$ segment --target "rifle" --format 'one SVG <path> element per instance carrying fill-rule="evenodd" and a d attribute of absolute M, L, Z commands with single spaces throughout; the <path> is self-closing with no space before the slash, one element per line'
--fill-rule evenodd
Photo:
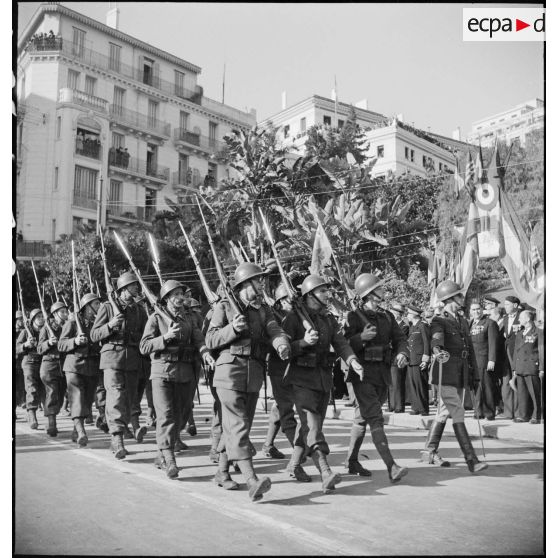
<path fill-rule="evenodd" d="M 116 293 L 111 282 L 110 275 L 109 275 L 105 249 L 102 229 L 100 229 L 101 251 L 101 258 L 103 263 L 105 284 L 107 295 L 108 300 L 111 305 L 114 316 L 118 316 L 123 314 L 123 310 L 120 305 L 117 301 Z M 119 328 L 115 328 L 116 331 Z"/>
<path fill-rule="evenodd" d="M 87 268 L 89 281 L 90 285 L 90 292 L 93 293 L 94 293 L 94 289 L 93 284 L 92 277 L 89 264 L 87 264 Z"/>
<path fill-rule="evenodd" d="M 130 255 L 116 231 L 113 231 L 114 236 L 123 253 L 129 261 L 130 266 L 135 274 L 146 298 L 156 314 L 160 316 L 169 329 L 173 327 L 181 318 L 175 318 L 170 314 L 168 310 L 159 303 L 156 295 L 150 290 L 141 276 L 139 269 L 135 265 Z"/>
<path fill-rule="evenodd" d="M 72 239 L 71 243 L 72 253 L 72 291 L 74 311 L 74 317 L 76 325 L 77 332 L 77 336 L 85 336 L 83 325 L 80 318 L 79 311 L 79 300 L 77 289 L 77 281 L 76 264 L 75 255 L 74 242 Z"/>
<path fill-rule="evenodd" d="M 59 298 L 55 282 L 52 279 L 53 290 L 54 290 L 56 302 L 60 301 L 59 300 Z"/>
<path fill-rule="evenodd" d="M 98 292 L 96 293 L 99 298 L 101 297 L 99 286 L 97 280 L 95 278 L 96 291 Z"/>
<path fill-rule="evenodd" d="M 207 299 L 211 305 L 219 300 L 219 296 L 211 290 L 203 272 L 200 264 L 190 240 L 184 229 L 182 224 L 179 220 L 179 225 L 182 231 L 186 241 L 187 245 L 189 251 L 199 277 L 202 288 Z"/>
<path fill-rule="evenodd" d="M 148 237 L 150 245 L 152 256 L 153 257 L 152 262 L 154 268 L 159 280 L 161 286 L 163 286 L 163 281 L 159 265 L 160 260 L 154 240 L 151 234 L 148 232 Z"/>
<path fill-rule="evenodd" d="M 215 264 L 219 280 L 224 290 L 225 295 L 231 306 L 235 315 L 242 315 L 239 304 L 228 281 L 218 258 L 214 244 L 206 221 L 197 196 L 196 199 L 199 209 L 206 231 L 210 247 Z"/>
<path fill-rule="evenodd" d="M 28 340 L 33 339 L 34 337 L 31 331 L 28 317 L 24 307 L 23 297 L 21 283 L 20 279 L 19 272 L 16 267 L 17 278 L 19 290 L 19 295 L 21 311 L 23 316 L 23 324 L 26 331 Z"/>
<path fill-rule="evenodd" d="M 36 284 L 37 288 L 37 292 L 39 300 L 41 311 L 44 317 L 45 323 L 49 337 L 56 337 L 55 333 L 49 323 L 48 319 L 48 315 L 45 307 L 43 298 L 41 295 L 41 291 L 33 260 L 31 260 L 31 264 Z"/>

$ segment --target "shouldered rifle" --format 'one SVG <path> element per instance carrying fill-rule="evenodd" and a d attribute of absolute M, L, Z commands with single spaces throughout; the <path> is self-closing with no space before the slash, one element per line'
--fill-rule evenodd
<path fill-rule="evenodd" d="M 93 284 L 92 277 L 89 264 L 87 264 L 88 277 L 90 286 L 90 292 L 93 293 L 94 293 L 94 288 Z"/>
<path fill-rule="evenodd" d="M 33 260 L 31 260 L 31 264 L 36 284 L 37 288 L 37 292 L 39 300 L 41 311 L 44 317 L 45 324 L 49 337 L 56 337 L 55 333 L 50 325 L 48 320 L 48 316 L 42 295 L 41 296 L 41 291 Z"/>
<path fill-rule="evenodd" d="M 71 243 L 72 253 L 72 286 L 74 313 L 74 317 L 78 336 L 85 336 L 83 325 L 81 321 L 79 305 L 79 298 L 77 286 L 77 277 L 76 266 L 75 253 L 74 242 L 72 239 Z"/>
<path fill-rule="evenodd" d="M 211 305 L 219 300 L 219 296 L 212 291 L 203 272 L 200 264 L 190 240 L 181 222 L 179 220 L 179 225 L 185 238 L 190 255 L 194 263 L 202 288 L 207 299 Z"/>
<path fill-rule="evenodd" d="M 103 263 L 105 284 L 107 295 L 108 300 L 111 305 L 114 316 L 118 316 L 123 314 L 123 310 L 121 306 L 117 301 L 117 296 L 109 275 L 105 249 L 102 229 L 100 229 L 101 251 L 101 258 Z"/>
<path fill-rule="evenodd" d="M 149 232 L 148 236 L 152 257 L 152 263 L 158 278 L 161 286 L 163 286 L 163 281 L 159 265 L 160 261 L 156 245 L 152 236 Z"/>
<path fill-rule="evenodd" d="M 181 317 L 174 318 L 167 309 L 162 306 L 158 301 L 157 297 L 148 287 L 143 279 L 139 270 L 135 265 L 131 257 L 118 234 L 114 231 L 113 233 L 115 238 L 123 253 L 129 261 L 130 266 L 135 274 L 146 298 L 155 313 L 161 317 L 169 329 L 175 325 L 177 321 L 181 321 Z"/>
<path fill-rule="evenodd" d="M 56 285 L 53 279 L 52 280 L 52 284 L 55 295 L 56 302 L 60 301 L 59 300 L 59 296 L 57 290 Z"/>
<path fill-rule="evenodd" d="M 235 315 L 242 315 L 239 304 L 228 281 L 218 258 L 214 244 L 206 221 L 197 196 L 196 199 L 199 209 L 207 234 L 208 240 L 215 264 L 219 280 L 224 290 L 225 295 L 231 306 Z"/>
<path fill-rule="evenodd" d="M 16 267 L 17 281 L 18 281 L 19 293 L 21 311 L 23 316 L 23 324 L 27 334 L 28 340 L 34 337 L 31 331 L 30 326 L 29 320 L 24 307 L 23 297 L 21 283 L 20 279 L 19 272 Z"/>

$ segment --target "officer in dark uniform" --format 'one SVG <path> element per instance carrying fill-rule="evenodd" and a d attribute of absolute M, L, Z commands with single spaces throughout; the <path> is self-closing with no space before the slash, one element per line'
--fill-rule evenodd
<path fill-rule="evenodd" d="M 64 357 L 60 353 L 57 346 L 63 325 L 68 320 L 68 310 L 64 302 L 55 302 L 50 308 L 50 313 L 54 318 L 51 323 L 51 328 L 54 333 L 52 338 L 46 325 L 41 329 L 38 342 L 37 351 L 42 357 L 40 369 L 40 377 L 45 389 L 44 415 L 48 418 L 47 436 L 56 437 L 58 433 L 56 421 L 56 417 L 60 410 L 66 388 L 63 376 L 62 366 Z"/>
<path fill-rule="evenodd" d="M 220 454 L 219 469 L 214 480 L 217 484 L 227 489 L 238 488 L 228 473 L 229 460 L 236 461 L 248 485 L 250 500 L 255 501 L 261 499 L 263 494 L 270 489 L 271 483 L 269 477 L 258 478 L 254 470 L 249 436 L 255 412 L 260 389 L 264 380 L 264 361 L 268 343 L 272 344 L 281 359 L 286 360 L 290 355 L 289 339 L 276 321 L 271 309 L 261 303 L 263 291 L 261 280 L 265 272 L 256 264 L 245 262 L 237 267 L 234 278 L 234 288 L 238 295 L 241 314 L 235 314 L 230 304 L 223 301 L 216 305 L 206 336 L 206 344 L 209 349 L 219 351 L 213 381 L 221 404 L 223 433 L 219 446 Z"/>
<path fill-rule="evenodd" d="M 465 300 L 461 286 L 450 280 L 440 282 L 436 290 L 437 299 L 444 303 L 443 315 L 434 317 L 431 326 L 431 344 L 433 356 L 439 361 L 433 367 L 432 383 L 439 385 L 439 403 L 437 415 L 431 425 L 427 439 L 425 449 L 422 453 L 422 460 L 435 465 L 446 467 L 450 465 L 437 452 L 447 418 L 452 417 L 454 431 L 470 472 L 474 473 L 486 469 L 488 465 L 479 461 L 476 455 L 464 423 L 464 409 L 463 405 L 464 389 L 468 384 L 472 389 L 479 379 L 467 322 L 458 312 L 463 306 Z"/>
<path fill-rule="evenodd" d="M 159 454 L 155 464 L 165 470 L 168 477 L 172 479 L 179 477 L 174 451 L 181 427 L 189 414 L 192 400 L 191 394 L 195 387 L 194 361 L 198 351 L 209 365 L 214 361 L 205 346 L 203 335 L 191 316 L 184 308 L 184 286 L 174 279 L 165 282 L 160 291 L 160 299 L 175 322 L 170 326 L 155 312 L 148 319 L 140 344 L 140 353 L 151 356 L 151 378 L 153 393 L 153 401 L 157 418 L 156 433 Z"/>
<path fill-rule="evenodd" d="M 430 329 L 428 324 L 421 319 L 422 310 L 412 305 L 407 305 L 407 317 L 409 321 L 408 346 L 409 344 L 409 363 L 408 367 L 409 395 L 411 407 L 411 414 L 416 415 L 429 416 L 428 393 L 428 367 L 430 360 Z"/>
<path fill-rule="evenodd" d="M 399 367 L 394 361 L 390 368 L 391 376 L 391 382 L 388 390 L 389 410 L 397 413 L 401 413 L 405 412 L 406 397 L 407 367 Z M 395 301 L 391 306 L 391 311 L 399 327 L 407 339 L 409 332 L 409 325 L 404 321 L 403 317 L 405 314 L 405 306 Z"/>
<path fill-rule="evenodd" d="M 75 315 L 64 324 L 58 343 L 58 350 L 65 355 L 63 367 L 66 376 L 71 415 L 74 425 L 72 440 L 82 447 L 87 446 L 88 440 L 84 425 L 85 419 L 88 415 L 95 396 L 99 380 L 100 348 L 98 343 L 92 341 L 91 332 L 100 304 L 98 296 L 92 293 L 86 293 L 79 302 L 79 315 L 80 323 L 83 329 L 83 335 L 78 334 L 78 329 Z"/>
<path fill-rule="evenodd" d="M 122 313 L 114 316 L 110 302 L 105 302 L 100 308 L 91 331 L 91 341 L 102 343 L 101 352 L 100 367 L 104 372 L 104 381 L 106 392 L 106 411 L 107 421 L 112 438 L 111 448 L 116 458 L 121 460 L 126 454 L 123 441 L 123 435 L 131 419 L 136 441 L 141 444 L 147 428 L 139 426 L 139 417 L 131 414 L 134 398 L 137 392 L 138 372 L 140 365 L 139 343 L 147 320 L 145 310 L 134 301 L 139 293 L 139 283 L 134 273 L 126 272 L 118 278 L 116 290 Z"/>
<path fill-rule="evenodd" d="M 534 425 L 540 423 L 541 417 L 541 380 L 544 375 L 544 332 L 534 325 L 534 311 L 525 310 L 520 313 L 519 318 L 521 329 L 516 335 L 514 349 L 514 356 L 512 364 L 513 376 L 513 382 L 517 391 L 518 406 L 519 410 L 514 422 L 529 422 Z"/>
<path fill-rule="evenodd" d="M 472 319 L 470 326 L 470 333 L 480 379 L 475 396 L 476 407 L 475 412 L 478 418 L 485 418 L 489 420 L 494 420 L 496 412 L 496 406 L 498 398 L 498 390 L 496 374 L 496 365 L 498 354 L 498 325 L 488 317 L 483 316 L 482 307 L 478 301 L 472 301 L 470 308 Z"/>
<path fill-rule="evenodd" d="M 407 468 L 396 465 L 391 453 L 385 433 L 382 406 L 386 399 L 390 380 L 390 370 L 393 352 L 395 356 L 394 363 L 399 368 L 407 367 L 409 354 L 407 338 L 390 312 L 380 309 L 379 302 L 383 300 L 384 294 L 381 281 L 372 273 L 363 273 L 357 277 L 354 288 L 356 293 L 363 302 L 363 307 L 358 311 L 352 311 L 348 314 L 345 334 L 359 360 L 364 366 L 364 374 L 360 377 L 350 371 L 347 380 L 353 384 L 357 404 L 351 431 L 351 438 L 347 455 L 347 465 L 349 473 L 370 476 L 371 472 L 363 467 L 358 460 L 358 453 L 365 437 L 366 425 L 369 425 L 373 442 L 387 469 L 391 483 L 399 482 L 408 472 Z"/>
<path fill-rule="evenodd" d="M 517 297 L 512 295 L 505 297 L 504 306 L 506 313 L 502 327 L 506 356 L 502 380 L 501 392 L 504 409 L 503 418 L 512 419 L 516 416 L 519 410 L 518 405 L 518 399 L 514 390 L 510 387 L 509 383 L 512 377 L 512 364 L 514 356 L 515 337 L 520 326 L 518 309 L 520 301 Z"/>
<path fill-rule="evenodd" d="M 496 298 L 490 295 L 484 295 L 483 297 L 484 305 L 483 303 L 484 310 L 484 314 L 488 317 L 489 317 L 493 309 L 498 307 L 500 303 L 500 301 Z"/>
<path fill-rule="evenodd" d="M 24 377 L 26 396 L 26 406 L 28 417 L 28 422 L 31 429 L 38 429 L 38 424 L 36 416 L 36 411 L 40 403 L 44 398 L 44 388 L 40 379 L 40 370 L 41 356 L 37 351 L 40 331 L 44 325 L 44 318 L 40 309 L 36 308 L 29 313 L 29 326 L 32 337 L 28 337 L 27 330 L 23 329 L 20 333 L 16 343 L 16 354 L 22 356 L 22 368 Z"/>

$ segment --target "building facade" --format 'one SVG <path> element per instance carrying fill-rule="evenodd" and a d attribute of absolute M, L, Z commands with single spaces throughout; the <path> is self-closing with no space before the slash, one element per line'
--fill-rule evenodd
<path fill-rule="evenodd" d="M 522 146 L 525 145 L 525 139 L 528 134 L 537 130 L 543 130 L 545 125 L 545 106 L 544 101 L 536 98 L 494 115 L 484 118 L 473 123 L 471 132 L 468 136 L 468 141 L 475 144 L 479 144 L 483 147 L 493 145 L 496 138 L 509 144 L 513 141 L 519 141 Z"/>
<path fill-rule="evenodd" d="M 223 158 L 223 136 L 235 129 L 247 130 L 256 123 L 255 111 L 244 112 L 207 98 L 197 81 L 201 68 L 118 30 L 118 11 L 109 12 L 106 25 L 56 3 L 41 5 L 18 40 L 17 75 L 17 179 L 16 218 L 18 237 L 26 241 L 53 242 L 63 234 L 72 234 L 82 223 L 93 225 L 99 220 L 107 228 L 127 228 L 139 223 L 150 224 L 155 212 L 166 208 L 165 197 L 178 201 L 191 189 L 226 178 L 228 171 Z"/>

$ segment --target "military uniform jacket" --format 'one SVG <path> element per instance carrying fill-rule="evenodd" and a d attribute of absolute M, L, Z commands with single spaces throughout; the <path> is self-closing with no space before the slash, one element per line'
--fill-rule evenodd
<path fill-rule="evenodd" d="M 37 352 L 42 356 L 41 369 L 41 373 L 45 373 L 52 372 L 60 374 L 61 370 L 60 364 L 63 360 L 63 357 L 58 350 L 58 345 L 50 346 L 48 342 L 49 337 L 49 333 L 45 324 L 39 334 L 39 339 L 37 347 Z M 59 339 L 63 326 L 56 323 L 50 326 L 58 340 Z"/>
<path fill-rule="evenodd" d="M 276 352 L 272 350 L 268 354 L 268 372 L 269 376 L 279 377 L 282 378 L 285 372 L 288 362 L 281 360 Z M 283 327 L 287 313 L 281 310 L 274 310 L 273 311 L 278 323 Z"/>
<path fill-rule="evenodd" d="M 108 322 L 113 318 L 113 311 L 110 302 L 106 302 L 100 307 L 90 334 L 92 342 L 101 342 L 100 363 L 100 369 L 114 369 L 132 371 L 138 371 L 141 365 L 140 360 L 139 345 L 147 319 L 146 311 L 134 301 L 123 309 L 125 318 L 119 330 L 113 331 L 109 329 Z"/>
<path fill-rule="evenodd" d="M 430 328 L 428 324 L 421 320 L 417 324 L 409 326 L 408 338 L 409 352 L 409 366 L 417 366 L 421 364 L 423 355 L 430 356 Z"/>
<path fill-rule="evenodd" d="M 479 377 L 468 325 L 465 319 L 459 315 L 455 317 L 445 311 L 441 315 L 434 317 L 431 324 L 431 344 L 432 350 L 436 347 L 447 351 L 450 355 L 449 361 L 442 364 L 442 384 L 459 388 L 465 387 L 470 384 L 471 374 L 475 379 Z M 432 384 L 438 384 L 439 363 L 437 361 L 432 368 Z"/>
<path fill-rule="evenodd" d="M 470 335 L 478 370 L 485 370 L 489 361 L 496 363 L 498 358 L 499 332 L 497 323 L 487 317 L 481 317 L 476 324 L 473 320 L 470 326 Z"/>
<path fill-rule="evenodd" d="M 505 315 L 503 321 L 502 331 L 504 336 L 505 342 L 504 341 L 506 353 L 509 360 L 510 364 L 513 362 L 514 354 L 514 348 L 515 344 L 516 334 L 513 330 L 515 325 L 516 328 L 520 325 L 519 320 L 519 312 L 516 312 L 512 322 L 512 327 L 509 333 L 508 332 L 509 323 L 510 319 L 509 315 Z"/>
<path fill-rule="evenodd" d="M 381 311 L 373 312 L 369 310 L 361 309 L 371 324 L 376 326 L 377 334 L 372 340 L 363 341 L 361 335 L 364 325 L 362 320 L 356 312 L 350 311 L 347 317 L 347 325 L 345 329 L 345 335 L 360 362 L 364 368 L 363 382 L 378 385 L 390 385 L 391 381 L 390 367 L 394 355 L 401 353 L 409 358 L 409 349 L 407 339 L 394 317 L 389 311 Z M 358 381 L 358 376 L 351 370 L 346 380 L 351 382 Z"/>
<path fill-rule="evenodd" d="M 77 346 L 74 339 L 77 335 L 77 326 L 74 319 L 67 320 L 62 329 L 58 343 L 58 350 L 65 355 L 63 368 L 64 372 L 70 372 L 88 376 L 92 376 L 97 374 L 99 370 L 100 352 L 100 345 L 91 341 L 91 330 L 94 323 L 82 319 L 82 324 L 84 332 L 89 341 L 88 345 Z"/>
<path fill-rule="evenodd" d="M 516 374 L 521 376 L 538 375 L 539 369 L 544 371 L 544 342 L 542 338 L 544 334 L 541 330 L 533 326 L 526 332 L 522 329 L 515 335 L 514 356 L 512 363 L 512 369 Z"/>
<path fill-rule="evenodd" d="M 35 364 L 39 365 L 41 361 L 42 357 L 37 350 L 37 346 L 33 348 L 27 348 L 22 345 L 27 342 L 28 338 L 27 332 L 24 328 L 20 333 L 18 338 L 16 342 L 16 354 L 23 357 L 22 360 L 22 366 L 28 364 Z M 38 345 L 39 337 L 39 332 L 34 329 L 35 328 L 30 327 L 32 333 Z"/>
<path fill-rule="evenodd" d="M 151 355 L 151 372 L 150 379 L 159 378 L 179 383 L 185 383 L 194 380 L 194 363 L 196 356 L 207 352 L 203 336 L 193 316 L 184 309 L 174 316 L 176 324 L 180 327 L 179 337 L 166 342 L 163 337 L 169 329 L 166 323 L 158 314 L 154 313 L 148 318 L 140 343 L 140 351 L 142 355 Z"/>
<path fill-rule="evenodd" d="M 409 336 L 410 326 L 411 325 L 407 324 L 404 320 L 399 321 L 401 322 L 396 322 L 399 327 L 405 336 L 407 337 Z"/>
<path fill-rule="evenodd" d="M 259 392 L 264 378 L 265 357 L 270 343 L 275 350 L 282 345 L 289 345 L 289 339 L 283 330 L 278 324 L 270 307 L 262 304 L 259 308 L 250 305 L 241 309 L 247 318 L 249 329 L 239 333 L 235 331 L 231 323 L 234 317 L 232 309 L 228 302 L 222 301 L 216 304 L 206 336 L 206 344 L 208 349 L 218 351 L 213 382 L 214 387 L 247 392 Z"/>

